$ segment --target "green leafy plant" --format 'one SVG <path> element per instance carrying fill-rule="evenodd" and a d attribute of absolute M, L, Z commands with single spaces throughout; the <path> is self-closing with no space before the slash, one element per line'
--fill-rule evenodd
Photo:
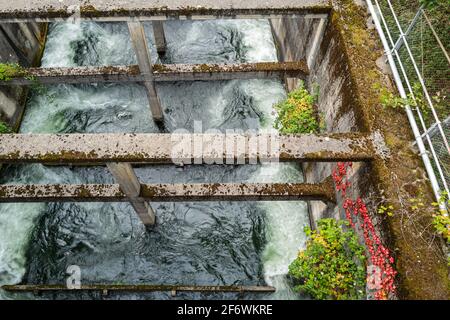
<path fill-rule="evenodd" d="M 358 244 L 357 237 L 352 229 L 344 230 L 350 224 L 346 221 L 341 221 L 337 222 L 333 219 L 322 219 L 318 221 L 318 229 L 313 231 L 306 226 L 305 231 L 309 237 L 305 250 L 299 252 L 298 257 L 293 261 L 289 267 L 289 274 L 299 283 L 293 288 L 297 291 L 307 293 L 315 299 L 335 299 L 339 300 L 356 299 L 363 299 L 365 295 L 366 273 L 364 247 Z"/>
<path fill-rule="evenodd" d="M 438 6 L 439 4 L 446 5 L 450 5 L 450 1 L 448 0 L 419 0 L 419 3 L 422 5 L 424 5 L 424 7 L 429 9 Z"/>
<path fill-rule="evenodd" d="M 288 134 L 299 133 L 317 133 L 320 129 L 320 123 L 319 116 L 315 109 L 314 105 L 316 101 L 318 93 L 314 94 L 310 94 L 305 88 L 303 82 L 301 82 L 298 88 L 288 94 L 288 99 L 278 103 L 274 107 L 277 112 L 277 116 L 275 120 L 274 127 L 282 133 Z"/>
<path fill-rule="evenodd" d="M 419 108 L 424 114 L 428 114 L 429 108 L 424 98 L 422 88 L 420 83 L 414 83 L 412 89 L 413 92 L 408 94 L 406 98 L 402 98 L 394 94 L 383 87 L 380 88 L 380 100 L 383 107 L 388 108 L 404 108 L 407 106 Z"/>
<path fill-rule="evenodd" d="M 433 216 L 433 224 L 437 233 L 441 234 L 446 241 L 450 244 L 450 217 L 447 210 L 440 208 L 441 205 L 444 205 L 444 207 L 450 208 L 450 200 L 448 192 L 442 192 L 439 201 L 431 204 L 437 208 L 436 212 Z"/>
<path fill-rule="evenodd" d="M 421 190 L 417 198 L 413 198 L 409 199 L 410 205 L 411 203 L 410 208 L 412 211 L 416 211 L 423 210 L 425 206 L 424 200 L 423 199 L 424 197 L 422 192 Z"/>
<path fill-rule="evenodd" d="M 404 108 L 408 106 L 419 109 L 421 112 L 425 122 L 428 122 L 432 116 L 430 108 L 424 96 L 422 87 L 420 83 L 414 83 L 412 87 L 412 93 L 408 93 L 407 98 L 402 98 L 396 95 L 395 95 L 384 87 L 376 86 L 376 87 L 380 92 L 380 101 L 383 107 L 396 109 L 399 108 Z M 441 95 L 439 91 L 433 96 L 431 98 L 433 101 L 433 105 L 435 109 L 439 114 L 443 114 L 447 107 L 445 104 L 446 97 Z"/>
<path fill-rule="evenodd" d="M 388 206 L 380 205 L 378 208 L 377 212 L 380 214 L 389 216 L 393 216 L 395 214 L 393 213 L 394 207 L 391 205 L 386 205 Z"/>
<path fill-rule="evenodd" d="M 10 127 L 5 123 L 2 121 L 0 121 L 0 134 L 9 133 L 12 131 Z"/>
<path fill-rule="evenodd" d="M 19 77 L 26 77 L 28 76 L 24 68 L 23 68 L 19 65 L 16 63 L 0 63 L 0 81 L 9 81 L 14 78 Z"/>

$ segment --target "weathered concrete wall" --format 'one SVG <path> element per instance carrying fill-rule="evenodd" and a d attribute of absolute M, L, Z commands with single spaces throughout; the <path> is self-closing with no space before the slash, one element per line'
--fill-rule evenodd
<path fill-rule="evenodd" d="M 358 101 L 357 96 L 353 89 L 353 84 L 347 58 L 341 48 L 342 44 L 338 36 L 339 32 L 331 21 L 327 21 L 326 27 L 313 65 L 311 69 L 305 85 L 311 90 L 315 87 L 319 89 L 319 93 L 317 105 L 320 114 L 325 124 L 324 132 L 362 132 L 367 131 L 362 121 L 358 121 L 357 112 Z M 318 29 L 319 19 L 291 18 L 272 20 L 272 29 L 279 48 L 279 57 L 281 61 L 294 61 L 300 59 L 307 59 L 311 53 L 312 43 Z M 372 203 L 370 196 L 375 193 L 370 176 L 370 165 L 363 162 L 355 162 L 347 175 L 352 187 L 347 190 L 347 195 L 352 199 L 362 198 L 368 204 Z M 318 220 L 325 218 L 334 218 L 340 220 L 346 219 L 343 207 L 343 200 L 338 194 L 336 204 L 328 204 L 318 201 L 308 201 L 308 207 L 311 227 L 316 229 Z M 312 183 L 321 181 L 331 175 L 337 163 L 314 163 L 310 162 L 302 164 L 305 182 Z M 293 90 L 298 86 L 299 79 L 286 79 L 286 86 L 289 92 Z M 364 241 L 364 236 L 361 229 L 358 235 L 362 244 Z M 377 225 L 381 223 L 375 215 L 373 224 Z"/>
<path fill-rule="evenodd" d="M 358 131 L 358 127 L 353 110 L 354 101 L 352 101 L 351 83 L 346 60 L 339 48 L 339 41 L 336 37 L 332 25 L 328 22 L 317 54 L 317 58 L 305 85 L 310 88 L 319 87 L 318 109 L 325 122 L 325 132 L 343 132 Z M 294 61 L 303 59 L 307 60 L 311 52 L 312 43 L 318 28 L 319 19 L 301 18 L 287 18 L 271 20 L 272 29 L 276 40 L 280 61 Z M 305 163 L 303 167 L 305 180 L 309 182 L 321 181 L 330 175 L 336 164 L 328 163 Z M 328 206 L 322 202 L 309 202 L 309 212 L 313 228 L 319 219 L 333 216 L 339 219 L 339 208 L 343 206 L 339 201 L 337 206 Z M 363 164 L 354 164 L 354 173 L 352 178 L 355 186 L 352 190 L 356 198 L 361 193 L 358 187 L 360 181 L 364 181 L 357 172 Z M 299 80 L 292 78 L 286 78 L 286 88 L 291 91 L 297 87 Z"/>
<path fill-rule="evenodd" d="M 278 52 L 279 61 L 285 62 L 290 61 L 306 61 L 309 54 L 315 32 L 319 21 L 316 19 L 294 18 L 286 17 L 279 19 L 274 19 L 270 20 L 274 37 Z M 294 89 L 298 84 L 298 78 L 286 78 L 286 84 L 289 90 Z"/>
<path fill-rule="evenodd" d="M 24 67 L 39 66 L 44 46 L 47 28 L 47 24 L 29 23 L 17 23 L 15 24 L 8 24 L 0 25 L 0 63 L 17 63 Z M 14 86 L 0 87 L 0 119 L 11 125 L 15 130 L 19 125 L 24 109 L 28 90 L 26 87 Z"/>
<path fill-rule="evenodd" d="M 327 132 L 344 132 L 359 131 L 378 135 L 382 146 L 388 151 L 386 156 L 378 157 L 369 164 L 354 164 L 351 178 L 352 188 L 347 191 L 349 198 L 356 199 L 359 195 L 366 203 L 377 230 L 394 255 L 398 289 L 397 296 L 404 299 L 448 299 L 450 295 L 449 271 L 442 248 L 442 241 L 431 227 L 433 210 L 431 204 L 434 198 L 417 151 L 411 147 L 412 135 L 406 116 L 403 112 L 382 107 L 380 103 L 380 93 L 374 83 L 394 92 L 392 84 L 384 69 L 380 68 L 379 62 L 384 52 L 376 32 L 370 28 L 367 9 L 350 0 L 332 0 L 333 7 L 316 60 L 306 85 L 311 88 L 314 83 L 320 87 L 318 106 L 324 117 Z M 307 57 L 315 24 L 310 22 L 300 20 L 295 23 L 285 19 L 271 21 L 278 44 L 282 61 Z M 320 218 L 333 216 L 343 218 L 342 202 L 339 198 L 337 206 L 329 207 L 319 203 L 310 202 L 310 214 L 313 225 Z M 305 180 L 310 183 L 318 181 L 331 174 L 334 165 L 322 163 L 304 165 Z M 388 204 L 394 207 L 394 214 L 388 217 L 376 214 L 379 204 Z M 410 199 L 419 198 L 429 206 L 422 209 L 419 215 L 411 208 Z M 290 91 L 295 87 L 295 81 L 289 80 L 285 83 Z"/>

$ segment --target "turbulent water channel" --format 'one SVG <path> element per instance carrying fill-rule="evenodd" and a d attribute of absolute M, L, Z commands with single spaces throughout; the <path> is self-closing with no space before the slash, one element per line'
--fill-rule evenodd
<path fill-rule="evenodd" d="M 275 294 L 257 295 L 179 293 L 176 298 L 280 298 L 285 299 L 296 298 L 286 277 L 288 266 L 305 243 L 303 228 L 308 222 L 305 202 L 184 202 L 180 203 L 151 203 L 157 214 L 157 227 L 147 232 L 128 203 L 36 203 L 0 205 L 0 285 L 17 283 L 48 284 L 65 284 L 66 270 L 69 265 L 80 265 L 82 283 L 220 285 L 273 285 L 278 289 Z M 35 89 L 29 99 L 20 132 L 46 133 L 115 132 L 160 132 L 151 118 L 145 91 L 140 84 L 115 84 L 71 85 L 62 84 Z M 202 121 L 203 129 L 259 129 L 273 126 L 272 105 L 286 96 L 282 82 L 274 80 L 234 80 L 211 82 L 177 82 L 158 84 L 157 88 L 165 114 L 165 128 L 170 132 L 180 128 L 192 130 L 194 121 Z M 219 63 L 276 61 L 277 57 L 269 23 L 265 20 L 187 22 L 175 21 L 166 22 L 167 52 L 161 63 Z M 87 22 L 82 24 L 60 23 L 50 25 L 42 66 L 123 65 L 136 63 L 126 24 L 118 23 L 100 24 Z M 225 166 L 218 165 L 177 167 L 158 165 L 135 168 L 142 183 L 258 182 L 298 182 L 302 180 L 299 164 L 282 163 L 266 165 Z M 2 171 L 0 182 L 11 184 L 78 183 L 115 183 L 105 167 L 65 167 L 34 165 L 10 165 Z M 170 292 L 146 293 L 130 293 L 110 294 L 107 298 L 149 298 L 170 299 Z M 100 293 L 51 293 L 40 298 L 100 298 Z M 0 291 L 0 299 L 37 298 L 32 294 L 12 294 Z M 151 24 L 147 24 L 146 30 L 154 61 L 158 59 L 151 34 Z"/>

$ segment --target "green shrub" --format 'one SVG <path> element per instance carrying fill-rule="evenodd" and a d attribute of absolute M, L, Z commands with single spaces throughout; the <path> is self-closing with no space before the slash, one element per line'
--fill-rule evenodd
<path fill-rule="evenodd" d="M 439 210 L 433 215 L 433 224 L 437 233 L 442 235 L 443 238 L 446 239 L 447 243 L 450 244 L 450 217 L 447 210 L 439 208 L 440 205 L 444 205 L 446 207 L 450 209 L 450 198 L 448 192 L 442 192 L 439 201 L 432 204 L 434 206 Z"/>
<path fill-rule="evenodd" d="M 0 81 L 8 81 L 12 79 L 17 77 L 26 76 L 26 71 L 21 66 L 16 63 L 0 63 Z"/>
<path fill-rule="evenodd" d="M 278 103 L 274 107 L 277 112 L 277 116 L 275 120 L 274 127 L 282 133 L 288 134 L 297 133 L 317 133 L 320 129 L 320 125 L 317 113 L 315 110 L 314 105 L 316 98 L 315 96 L 310 94 L 304 87 L 303 82 L 302 81 L 297 89 L 288 94 L 288 99 Z"/>
<path fill-rule="evenodd" d="M 425 123 L 429 123 L 430 121 L 434 119 L 427 101 L 424 95 L 422 87 L 420 83 L 417 82 L 412 85 L 412 94 L 410 93 L 407 94 L 407 98 L 401 98 L 400 96 L 396 95 L 389 91 L 385 88 L 380 87 L 376 88 L 380 90 L 380 102 L 384 108 L 391 108 L 395 109 L 400 108 L 404 108 L 409 105 L 410 107 L 419 109 L 421 112 Z M 445 103 L 446 96 L 442 96 L 439 92 L 431 97 L 434 107 L 437 113 L 442 115 L 447 113 L 447 106 Z"/>
<path fill-rule="evenodd" d="M 420 83 L 414 83 L 412 87 L 413 94 L 407 94 L 407 98 L 401 98 L 400 96 L 396 95 L 389 91 L 385 88 L 380 88 L 380 101 L 383 107 L 388 108 L 404 108 L 408 105 L 411 107 L 420 109 L 424 115 L 428 115 L 429 109 L 430 109 L 424 97 L 421 85 Z"/>
<path fill-rule="evenodd" d="M 5 123 L 1 121 L 0 122 L 0 134 L 6 133 L 10 133 L 12 131 L 10 127 Z"/>
<path fill-rule="evenodd" d="M 448 0 L 419 0 L 419 2 L 422 6 L 423 4 L 425 8 L 429 8 L 428 9 L 437 7 L 439 5 L 447 5 L 447 7 L 450 3 Z"/>
<path fill-rule="evenodd" d="M 322 219 L 318 221 L 318 228 L 314 231 L 307 227 L 305 229 L 306 234 L 310 237 L 307 242 L 306 249 L 299 252 L 298 257 L 293 261 L 289 267 L 289 273 L 298 284 L 295 286 L 294 290 L 308 294 L 315 299 L 335 299 L 339 300 L 356 299 L 364 299 L 366 278 L 364 247 L 359 245 L 355 234 L 353 230 L 344 231 L 343 227 L 348 226 L 348 222 L 344 221 L 337 222 L 333 219 Z"/>

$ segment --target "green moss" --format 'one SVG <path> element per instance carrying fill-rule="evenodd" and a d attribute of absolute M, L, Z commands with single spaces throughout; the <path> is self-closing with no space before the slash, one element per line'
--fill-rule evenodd
<path fill-rule="evenodd" d="M 217 64 L 201 64 L 199 65 L 198 65 L 193 68 L 193 72 L 219 72 L 223 69 Z"/>
<path fill-rule="evenodd" d="M 115 16 L 130 16 L 130 11 L 124 8 L 116 8 L 118 9 L 113 9 L 112 11 L 112 15 Z"/>
<path fill-rule="evenodd" d="M 69 17 L 72 14 L 68 12 L 68 7 L 66 6 L 60 9 L 57 9 L 51 5 L 46 8 L 46 11 L 38 12 L 37 15 L 38 16 L 53 18 Z"/>
<path fill-rule="evenodd" d="M 153 67 L 153 72 L 158 73 L 170 72 L 173 69 L 170 69 L 167 65 L 163 64 L 155 64 L 151 67 Z M 139 75 L 139 69 L 137 69 L 138 73 Z"/>
<path fill-rule="evenodd" d="M 385 138 L 385 142 L 388 147 L 393 150 L 394 150 L 399 147 L 403 144 L 403 141 L 398 138 L 398 137 L 394 135 L 389 133 L 390 134 L 386 134 Z"/>
<path fill-rule="evenodd" d="M 101 17 L 102 15 L 100 11 L 96 9 L 93 5 L 84 5 L 80 7 L 80 14 L 81 12 L 82 16 L 91 17 Z"/>

